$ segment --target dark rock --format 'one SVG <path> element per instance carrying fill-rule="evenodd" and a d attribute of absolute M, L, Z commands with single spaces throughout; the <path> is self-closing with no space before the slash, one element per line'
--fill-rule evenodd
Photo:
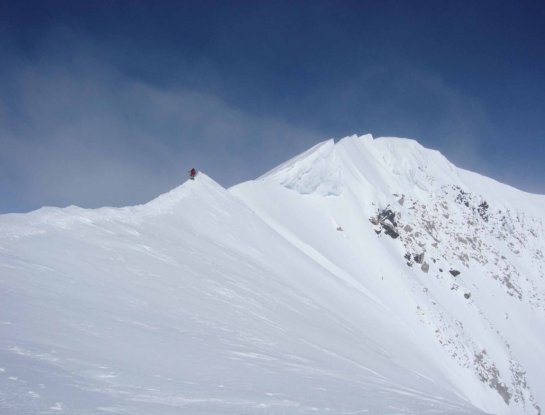
<path fill-rule="evenodd" d="M 393 226 L 387 223 L 382 223 L 381 225 L 385 233 L 394 239 L 398 238 L 399 236 L 399 234 Z"/>
<path fill-rule="evenodd" d="M 460 271 L 456 270 L 449 270 L 450 274 L 455 277 L 459 275 L 460 273 Z"/>
<path fill-rule="evenodd" d="M 467 207 L 470 207 L 469 199 L 471 195 L 463 190 L 457 186 L 456 187 L 459 193 L 458 194 L 456 197 L 455 201 L 460 204 L 462 204 Z"/>
<path fill-rule="evenodd" d="M 413 258 L 416 263 L 421 264 L 423 263 L 424 257 L 424 252 L 423 252 L 419 254 L 413 254 Z"/>
<path fill-rule="evenodd" d="M 482 219 L 486 222 L 488 222 L 489 218 L 488 212 L 489 206 L 487 202 L 485 201 L 484 201 L 478 206 L 477 210 Z"/>
<path fill-rule="evenodd" d="M 397 228 L 397 223 L 395 219 L 396 214 L 389 208 L 386 208 L 378 211 L 377 216 L 369 218 L 370 222 L 375 225 L 379 225 L 386 234 L 394 239 L 398 238 L 400 234 Z M 375 230 L 375 232 L 380 233 Z"/>
<path fill-rule="evenodd" d="M 424 262 L 421 267 L 421 270 L 426 273 L 428 273 L 429 269 L 429 264 L 425 262 Z"/>
<path fill-rule="evenodd" d="M 471 293 L 464 293 L 464 295 L 465 299 L 469 299 L 471 297 Z"/>
<path fill-rule="evenodd" d="M 395 213 L 390 209 L 384 209 L 379 215 L 379 220 L 380 222 L 389 221 L 393 226 L 397 226 L 397 224 L 395 220 Z"/>

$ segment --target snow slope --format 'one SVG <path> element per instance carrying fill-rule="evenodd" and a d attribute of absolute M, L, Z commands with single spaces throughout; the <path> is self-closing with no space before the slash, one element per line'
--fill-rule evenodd
<path fill-rule="evenodd" d="M 117 209 L 43 208 L 33 213 L 0 215 L 0 410 L 1 414 L 48 413 L 91 414 L 259 414 L 538 413 L 545 403 L 545 320 L 543 196 L 529 195 L 453 166 L 444 157 L 410 140 L 351 136 L 338 142 L 325 141 L 260 178 L 226 190 L 202 173 L 196 178 L 144 205 Z M 395 215 L 385 220 L 385 209 Z"/>

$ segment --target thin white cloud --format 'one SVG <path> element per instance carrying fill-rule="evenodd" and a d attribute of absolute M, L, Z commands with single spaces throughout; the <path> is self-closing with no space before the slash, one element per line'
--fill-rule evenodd
<path fill-rule="evenodd" d="M 280 161 L 316 141 L 317 136 L 278 120 L 250 115 L 230 106 L 215 96 L 177 88 L 166 91 L 133 80 L 102 64 L 85 59 L 77 65 L 61 66 L 55 62 L 39 65 L 28 65 L 15 76 L 23 128 L 10 128 L 6 122 L 0 123 L 0 139 L 3 150 L 0 159 L 2 170 L 11 174 L 12 183 L 3 183 L 5 199 L 0 211 L 10 208 L 9 199 L 23 201 L 24 209 L 39 207 L 44 204 L 57 205 L 77 204 L 85 206 L 122 205 L 143 202 L 185 180 L 185 172 L 192 166 L 202 169 L 222 184 L 228 185 L 257 176 Z M 15 187 L 18 195 L 12 194 Z"/>

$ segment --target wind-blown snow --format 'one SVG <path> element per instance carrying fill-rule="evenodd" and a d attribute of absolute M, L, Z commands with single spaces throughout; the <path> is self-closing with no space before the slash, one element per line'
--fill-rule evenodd
<path fill-rule="evenodd" d="M 535 413 L 545 404 L 545 313 L 543 196 L 530 195 L 451 165 L 440 153 L 423 148 L 416 141 L 393 138 L 374 139 L 370 135 L 325 141 L 259 178 L 225 190 L 202 172 L 196 178 L 144 205 L 117 209 L 46 208 L 24 215 L 0 215 L 0 407 L 2 413 L 261 414 Z"/>

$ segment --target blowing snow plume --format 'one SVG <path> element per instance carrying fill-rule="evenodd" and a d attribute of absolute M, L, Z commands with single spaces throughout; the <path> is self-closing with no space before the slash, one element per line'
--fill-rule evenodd
<path fill-rule="evenodd" d="M 377 413 L 498 414 L 539 414 L 545 394 L 545 271 L 544 196 L 530 195 L 454 166 L 443 157 L 411 140 L 388 138 L 373 139 L 370 135 L 323 142 L 258 179 L 226 190 L 204 174 L 144 205 L 117 209 L 43 208 L 32 213 L 0 215 L 0 407 L 3 413 L 235 414 Z"/>

